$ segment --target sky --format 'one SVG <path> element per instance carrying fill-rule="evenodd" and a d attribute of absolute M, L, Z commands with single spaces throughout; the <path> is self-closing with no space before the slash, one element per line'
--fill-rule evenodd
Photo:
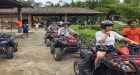
<path fill-rule="evenodd" d="M 42 5 L 45 5 L 47 1 L 51 1 L 53 3 L 58 3 L 60 1 L 58 0 L 33 0 L 36 2 L 40 2 L 44 4 Z M 71 0 L 61 0 L 64 2 L 71 3 Z M 79 1 L 86 1 L 84 0 L 73 0 L 74 2 Z M 123 0 L 120 0 L 120 2 L 123 2 Z"/>

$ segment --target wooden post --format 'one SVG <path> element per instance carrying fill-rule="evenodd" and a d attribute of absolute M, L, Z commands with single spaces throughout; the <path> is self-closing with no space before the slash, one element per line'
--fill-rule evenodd
<path fill-rule="evenodd" d="M 63 21 L 67 22 L 67 14 L 65 14 L 65 20 Z"/>
<path fill-rule="evenodd" d="M 97 25 L 100 25 L 100 15 L 97 15 Z"/>
<path fill-rule="evenodd" d="M 87 16 L 87 23 L 89 19 L 89 16 Z"/>
<path fill-rule="evenodd" d="M 62 21 L 62 16 L 60 16 L 60 21 Z"/>
<path fill-rule="evenodd" d="M 34 24 L 33 15 L 31 15 L 31 23 L 32 25 L 30 26 L 34 27 Z"/>
<path fill-rule="evenodd" d="M 22 23 L 22 10 L 20 4 L 18 7 L 18 20 L 21 20 Z"/>
<path fill-rule="evenodd" d="M 31 25 L 31 14 L 29 14 L 28 17 L 28 23 L 30 27 Z"/>

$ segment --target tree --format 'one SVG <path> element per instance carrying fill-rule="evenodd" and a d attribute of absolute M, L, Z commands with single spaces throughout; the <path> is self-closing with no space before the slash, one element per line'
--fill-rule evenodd
<path fill-rule="evenodd" d="M 94 10 L 105 12 L 107 12 L 108 13 L 106 19 L 109 19 L 109 16 L 113 14 L 117 14 L 119 13 L 115 10 L 113 9 L 115 8 L 109 5 L 113 4 L 120 3 L 119 0 L 101 0 L 98 4 L 98 5 Z"/>
<path fill-rule="evenodd" d="M 139 19 L 139 22 L 140 22 L 140 9 L 138 5 L 134 3 L 125 4 L 125 3 L 117 3 L 117 4 L 112 4 L 111 6 L 114 7 L 114 9 L 116 9 L 119 13 L 121 13 L 121 15 L 123 15 L 125 18 L 127 18 L 127 19 Z M 140 24 L 140 23 L 139 24 Z"/>

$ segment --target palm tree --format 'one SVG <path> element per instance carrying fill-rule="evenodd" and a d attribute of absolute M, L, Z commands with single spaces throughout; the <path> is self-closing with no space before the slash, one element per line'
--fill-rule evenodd
<path fill-rule="evenodd" d="M 41 2 L 37 3 L 35 2 L 33 6 L 36 7 L 41 7 L 43 4 Z"/>

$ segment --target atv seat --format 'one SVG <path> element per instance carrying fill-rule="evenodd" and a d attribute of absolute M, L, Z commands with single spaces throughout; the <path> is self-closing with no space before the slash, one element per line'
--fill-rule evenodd
<path fill-rule="evenodd" d="M 96 47 L 92 47 L 91 50 L 95 55 L 97 52 L 97 51 Z"/>

